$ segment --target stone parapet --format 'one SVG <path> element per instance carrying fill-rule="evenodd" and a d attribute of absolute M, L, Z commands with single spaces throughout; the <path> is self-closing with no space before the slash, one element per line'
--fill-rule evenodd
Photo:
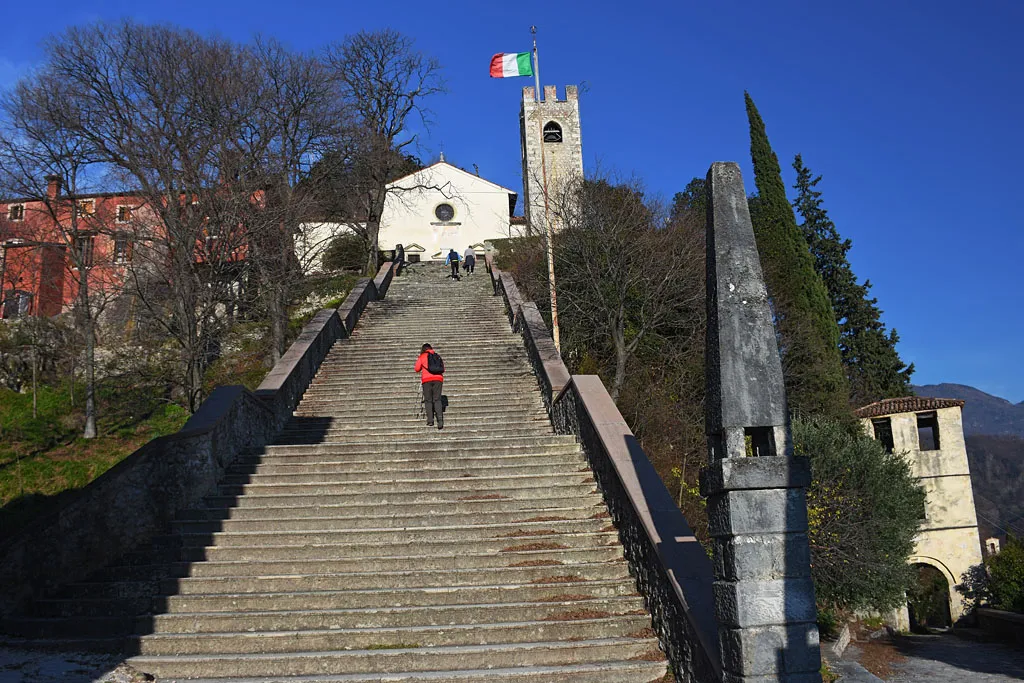
<path fill-rule="evenodd" d="M 521 332 L 557 432 L 575 435 L 581 443 L 624 546 L 625 557 L 653 616 L 653 627 L 679 681 L 720 681 L 722 674 L 714 613 L 713 576 L 710 560 L 598 376 L 570 375 L 534 302 L 524 301 L 511 275 L 498 270 L 489 254 L 486 260 L 495 294 L 503 297 L 512 328 Z"/>

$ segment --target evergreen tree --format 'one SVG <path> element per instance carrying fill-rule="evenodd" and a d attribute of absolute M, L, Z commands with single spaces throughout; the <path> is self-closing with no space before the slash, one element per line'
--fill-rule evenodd
<path fill-rule="evenodd" d="M 798 176 L 794 187 L 799 193 L 792 205 L 803 218 L 800 228 L 814 258 L 816 270 L 826 286 L 839 329 L 839 347 L 847 378 L 850 384 L 851 401 L 856 405 L 865 405 L 877 400 L 911 394 L 910 377 L 914 368 L 903 363 L 895 347 L 899 338 L 895 330 L 887 331 L 875 298 L 869 297 L 870 281 L 859 284 L 846 257 L 852 242 L 842 238 L 822 205 L 821 192 L 815 189 L 821 178 L 814 176 L 797 154 L 793 164 Z"/>
<path fill-rule="evenodd" d="M 786 193 L 778 160 L 769 143 L 763 122 L 749 93 L 744 93 L 750 129 L 751 153 L 758 196 L 751 204 L 751 213 L 763 271 L 776 322 L 790 409 L 797 413 L 848 416 L 849 391 L 838 348 L 839 332 L 825 285 L 816 271 L 807 243 L 798 227 Z"/>

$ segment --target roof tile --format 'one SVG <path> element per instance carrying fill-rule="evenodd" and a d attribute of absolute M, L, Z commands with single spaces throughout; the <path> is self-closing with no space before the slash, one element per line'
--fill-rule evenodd
<path fill-rule="evenodd" d="M 965 401 L 958 399 L 923 397 L 912 396 L 908 397 L 893 398 L 881 400 L 855 410 L 854 414 L 860 418 L 868 418 L 901 413 L 925 411 L 954 407 L 963 407 Z"/>

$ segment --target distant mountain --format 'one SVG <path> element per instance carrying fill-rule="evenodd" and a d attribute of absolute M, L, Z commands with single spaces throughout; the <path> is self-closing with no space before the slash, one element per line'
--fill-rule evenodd
<path fill-rule="evenodd" d="M 1012 436 L 995 436 L 974 434 L 966 436 L 966 445 L 979 524 L 984 537 L 991 535 L 1002 535 L 1002 529 L 1024 538 L 1024 438 Z"/>
<path fill-rule="evenodd" d="M 972 387 L 960 384 L 945 383 L 932 385 L 914 386 L 913 389 L 917 395 L 929 397 L 954 398 L 964 400 L 963 421 L 965 434 L 1002 435 L 1011 435 L 1024 437 L 1024 402 L 1015 404 Z"/>

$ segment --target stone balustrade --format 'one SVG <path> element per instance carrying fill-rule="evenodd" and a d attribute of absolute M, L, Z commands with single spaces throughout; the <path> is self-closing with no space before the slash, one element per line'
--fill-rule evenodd
<path fill-rule="evenodd" d="M 523 300 L 511 274 L 499 271 L 488 253 L 486 263 L 496 295 L 503 296 L 512 328 L 521 332 L 557 433 L 576 435 L 583 448 L 623 544 L 626 560 L 653 617 L 655 631 L 679 681 L 709 682 L 723 679 L 712 591 L 713 575 L 711 562 L 598 376 L 569 374 L 534 303 Z"/>

